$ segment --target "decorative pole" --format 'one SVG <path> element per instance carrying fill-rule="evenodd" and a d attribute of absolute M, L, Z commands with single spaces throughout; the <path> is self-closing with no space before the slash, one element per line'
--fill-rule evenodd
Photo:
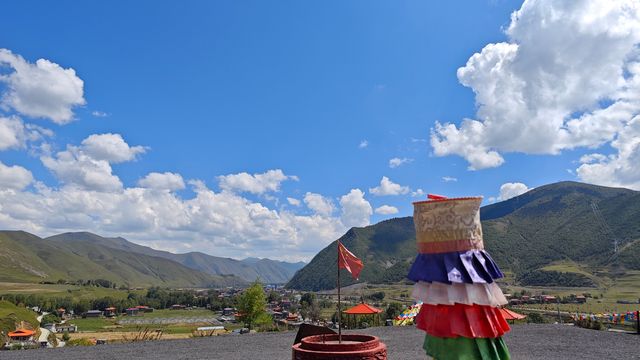
<path fill-rule="evenodd" d="M 342 331 L 341 322 L 341 307 L 340 286 L 341 288 L 340 281 L 340 242 L 338 239 L 337 246 L 337 253 L 338 257 L 337 266 L 337 280 L 338 302 L 338 338 L 340 344 L 341 342 L 341 329 Z"/>

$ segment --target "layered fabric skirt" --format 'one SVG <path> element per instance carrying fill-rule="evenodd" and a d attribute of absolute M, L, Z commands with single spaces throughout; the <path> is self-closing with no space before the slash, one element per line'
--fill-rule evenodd
<path fill-rule="evenodd" d="M 508 304 L 495 280 L 504 276 L 495 262 L 484 249 L 480 216 L 481 197 L 448 199 L 441 196 L 430 196 L 430 201 L 414 202 L 414 218 L 418 254 L 407 277 L 415 282 L 413 296 L 415 300 L 424 302 L 415 320 L 418 329 L 425 331 L 426 335 L 423 346 L 427 355 L 437 360 L 500 360 L 511 359 L 502 337 L 510 328 L 498 307 Z"/>
<path fill-rule="evenodd" d="M 479 360 L 510 359 L 508 349 L 502 338 L 468 338 L 464 337 L 450 338 L 443 338 L 426 335 L 423 347 L 428 355 L 435 360 Z"/>

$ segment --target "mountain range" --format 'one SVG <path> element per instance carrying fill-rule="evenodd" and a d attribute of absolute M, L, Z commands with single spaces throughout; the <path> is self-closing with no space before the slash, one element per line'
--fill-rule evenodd
<path fill-rule="evenodd" d="M 507 280 L 519 285 L 571 286 L 597 286 L 604 277 L 615 278 L 624 274 L 627 269 L 640 270 L 640 192 L 627 189 L 604 187 L 574 182 L 561 182 L 540 187 L 508 200 L 481 207 L 481 217 L 484 234 L 485 247 L 502 269 L 511 276 Z M 403 281 L 416 254 L 413 217 L 391 219 L 366 227 L 353 228 L 340 238 L 341 242 L 365 263 L 359 281 L 378 283 Z M 287 286 L 291 288 L 305 290 L 321 290 L 334 288 L 336 283 L 336 250 L 337 242 L 333 242 L 314 257 L 311 262 L 295 274 Z M 355 283 L 345 272 L 341 278 L 344 285 Z M 618 249 L 614 253 L 614 239 L 617 239 Z"/>
<path fill-rule="evenodd" d="M 217 257 L 197 252 L 182 254 L 175 254 L 135 244 L 122 238 L 106 238 L 87 232 L 65 233 L 43 239 L 23 231 L 0 231 L 0 281 L 14 282 L 69 281 L 103 279 L 119 284 L 134 286 L 202 287 L 240 286 L 257 279 L 267 283 L 285 283 L 305 263 L 289 263 L 265 259 L 252 258 L 241 260 Z"/>

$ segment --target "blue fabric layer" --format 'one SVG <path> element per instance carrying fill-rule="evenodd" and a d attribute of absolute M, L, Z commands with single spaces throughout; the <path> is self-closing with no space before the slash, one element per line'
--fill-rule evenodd
<path fill-rule="evenodd" d="M 483 250 L 468 250 L 470 251 L 426 254 L 418 254 L 411 268 L 407 277 L 411 280 L 416 282 L 420 281 L 449 283 L 491 283 L 496 279 L 504 277 L 504 275 L 490 256 Z"/>

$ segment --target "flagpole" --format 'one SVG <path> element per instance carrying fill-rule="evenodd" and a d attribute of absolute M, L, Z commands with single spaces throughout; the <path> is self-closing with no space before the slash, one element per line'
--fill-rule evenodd
<path fill-rule="evenodd" d="M 340 240 L 338 240 L 338 344 L 342 343 L 342 313 L 340 307 Z"/>
<path fill-rule="evenodd" d="M 337 266 L 337 281 L 338 303 L 338 338 L 340 344 L 341 342 L 341 329 L 342 331 L 341 322 L 341 308 L 340 287 L 340 242 L 338 239 L 337 246 L 338 259 Z"/>

